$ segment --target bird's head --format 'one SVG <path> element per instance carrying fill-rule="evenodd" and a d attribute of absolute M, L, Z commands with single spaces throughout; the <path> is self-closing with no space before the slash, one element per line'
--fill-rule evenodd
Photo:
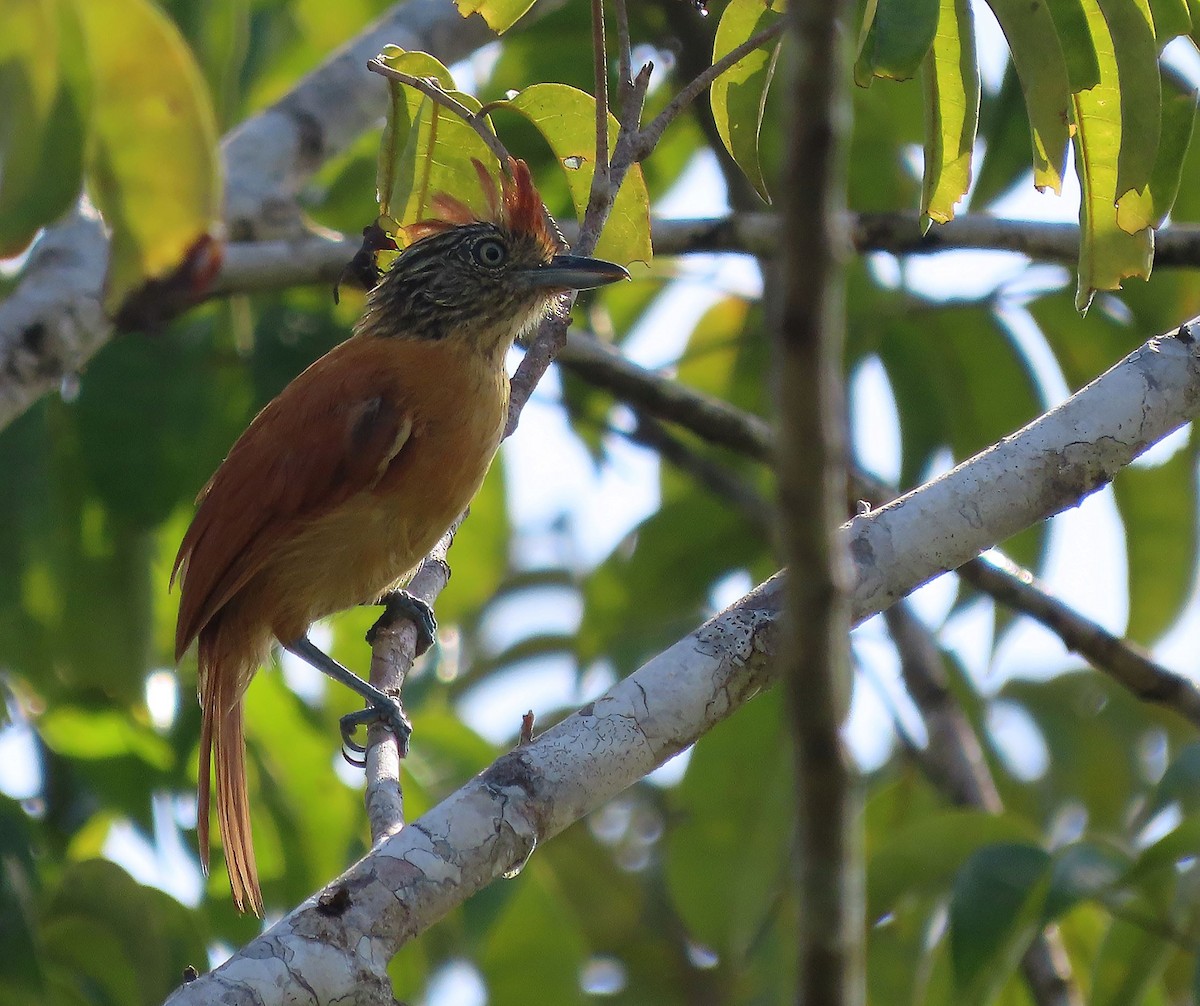
<path fill-rule="evenodd" d="M 432 201 L 437 217 L 410 225 L 404 232 L 410 243 L 370 294 L 359 330 L 365 334 L 436 340 L 463 339 L 485 352 L 504 352 L 521 333 L 539 320 L 566 290 L 596 288 L 629 277 L 620 265 L 591 258 L 562 254 L 562 239 L 547 226 L 543 205 L 524 161 L 509 159 L 510 175 L 499 192 L 488 171 L 476 160 L 475 165 L 490 213 L 482 219 L 463 203 L 447 194 L 437 194 Z"/>

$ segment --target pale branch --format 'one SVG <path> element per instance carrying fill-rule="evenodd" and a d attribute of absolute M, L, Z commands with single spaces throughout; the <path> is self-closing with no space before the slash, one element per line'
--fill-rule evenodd
<path fill-rule="evenodd" d="M 506 148 L 489 126 L 486 111 L 473 112 L 440 86 L 435 79 L 413 75 L 394 69 L 375 57 L 366 62 L 367 70 L 408 86 L 429 98 L 433 103 L 445 108 L 470 126 L 497 159 L 502 167 L 506 165 L 510 155 Z"/>
<path fill-rule="evenodd" d="M 376 846 L 361 862 L 274 925 L 215 971 L 181 987 L 169 1000 L 175 1006 L 224 1001 L 268 1005 L 299 1001 L 392 1004 L 385 968 L 397 949 L 489 882 L 522 864 L 532 850 L 672 756 L 778 678 L 776 651 L 785 578 L 778 575 L 643 666 L 589 705 L 499 761 L 418 820 Z M 1005 442 L 886 507 L 855 517 L 843 527 L 854 566 L 853 619 L 860 622 L 943 569 L 959 565 L 1011 534 L 1012 526 L 1031 524 L 1072 505 L 1152 443 L 1200 413 L 1200 350 L 1189 341 L 1169 337 L 1152 340 L 1055 410 Z"/>
<path fill-rule="evenodd" d="M 225 180 L 225 225 L 232 240 L 299 237 L 305 227 L 295 199 L 314 173 L 384 117 L 385 95 L 382 83 L 363 78 L 362 65 L 389 43 L 427 51 L 447 63 L 460 60 L 494 37 L 480 17 L 462 18 L 451 0 L 412 0 L 398 4 L 296 84 L 283 98 L 235 126 L 221 141 Z M 85 202 L 42 233 L 16 287 L 0 305 L 0 429 L 44 394 L 59 387 L 65 377 L 77 373 L 114 333 L 101 302 L 109 241 L 102 222 Z M 543 0 L 527 16 L 538 17 L 561 4 L 562 0 Z"/>
<path fill-rule="evenodd" d="M 373 843 L 404 827 L 403 795 L 400 780 L 400 754 L 394 734 L 379 723 L 370 727 L 366 756 L 366 778 L 365 801 Z M 414 663 L 418 634 L 417 626 L 409 617 L 391 621 L 383 620 L 375 626 L 370 635 L 371 651 L 370 682 L 385 693 L 400 696 L 406 678 Z M 454 536 L 466 514 L 462 514 L 454 523 L 426 558 L 406 588 L 408 592 L 431 606 L 450 579 L 451 572 L 446 557 Z"/>
<path fill-rule="evenodd" d="M 905 599 L 883 611 L 887 628 L 900 658 L 903 681 L 925 724 L 929 740 L 918 762 L 934 784 L 955 805 L 976 808 L 994 814 L 1002 813 L 1003 805 L 976 733 L 950 691 L 941 654 L 932 632 L 914 615 Z M 1041 1006 L 1078 1006 L 1083 1002 L 1071 973 L 1070 962 L 1058 928 L 1052 925 L 1036 935 L 1022 958 L 1022 970 L 1035 1002 Z"/>
<path fill-rule="evenodd" d="M 1068 648 L 1084 657 L 1093 667 L 1127 687 L 1134 695 L 1172 708 L 1179 715 L 1200 727 L 1200 692 L 1194 684 L 1149 658 L 1139 647 L 1110 633 L 1040 588 L 1028 572 L 1009 563 L 1003 568 L 978 556 L 958 567 L 957 572 L 981 591 L 1017 611 L 1028 614 L 1060 635 Z M 773 458 L 774 440 L 768 425 L 761 418 L 632 363 L 612 347 L 593 338 L 572 332 L 558 362 L 594 386 L 604 389 L 639 412 L 683 427 L 710 443 L 767 463 Z M 852 475 L 853 494 L 877 507 L 898 497 L 895 488 L 858 469 Z"/>

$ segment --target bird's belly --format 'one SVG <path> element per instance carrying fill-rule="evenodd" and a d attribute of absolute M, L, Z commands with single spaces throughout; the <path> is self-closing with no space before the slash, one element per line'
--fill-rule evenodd
<path fill-rule="evenodd" d="M 478 430 L 453 432 L 426 428 L 414 431 L 414 436 L 376 486 L 345 501 L 333 511 L 307 521 L 274 556 L 265 574 L 273 581 L 267 589 L 282 601 L 271 629 L 282 640 L 299 637 L 313 621 L 354 605 L 373 602 L 389 589 L 402 585 L 479 490 L 499 443 L 500 420 Z"/>

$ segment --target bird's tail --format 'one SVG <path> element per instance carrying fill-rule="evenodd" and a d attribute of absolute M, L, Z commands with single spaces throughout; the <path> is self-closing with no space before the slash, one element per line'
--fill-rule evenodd
<path fill-rule="evenodd" d="M 198 838 L 202 865 L 207 875 L 210 858 L 209 823 L 211 765 L 215 763 L 217 815 L 234 902 L 239 911 L 253 911 L 259 918 L 264 914 L 252 839 L 246 778 L 242 696 L 249 680 L 258 666 L 257 654 L 249 667 L 236 666 L 239 660 L 230 661 L 221 641 L 220 626 L 210 626 L 200 633 L 198 652 L 202 715 L 198 787 Z"/>

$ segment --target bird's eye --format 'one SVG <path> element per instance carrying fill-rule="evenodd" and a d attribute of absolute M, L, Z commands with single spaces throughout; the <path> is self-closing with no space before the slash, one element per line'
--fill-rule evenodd
<path fill-rule="evenodd" d="M 496 268 L 503 264 L 507 257 L 507 251 L 505 247 L 498 239 L 486 239 L 478 242 L 473 249 L 473 254 L 477 263 L 488 268 Z"/>

